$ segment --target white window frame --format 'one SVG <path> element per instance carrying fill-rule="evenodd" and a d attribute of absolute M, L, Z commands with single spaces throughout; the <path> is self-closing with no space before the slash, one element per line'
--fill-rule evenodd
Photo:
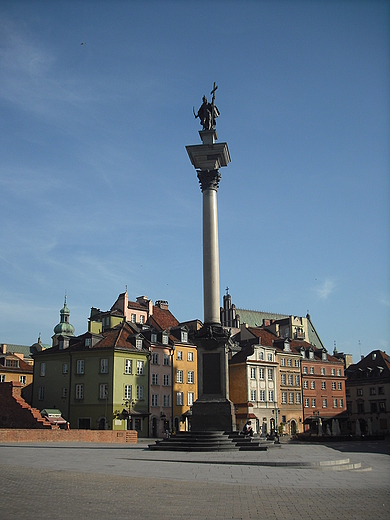
<path fill-rule="evenodd" d="M 143 394 L 143 386 L 141 385 L 137 385 L 137 397 L 136 397 L 138 401 L 140 401 L 144 399 Z"/>
<path fill-rule="evenodd" d="M 164 394 L 163 397 L 163 407 L 170 407 L 170 394 Z"/>
<path fill-rule="evenodd" d="M 108 398 L 108 384 L 106 383 L 101 383 L 99 386 L 99 399 L 104 399 Z"/>
<path fill-rule="evenodd" d="M 261 402 L 265 402 L 265 390 L 260 390 L 259 397 L 259 401 Z"/>
<path fill-rule="evenodd" d="M 132 374 L 132 359 L 125 359 L 125 374 L 130 375 Z"/>
<path fill-rule="evenodd" d="M 176 405 L 179 406 L 183 406 L 183 392 L 177 392 L 176 395 Z"/>
<path fill-rule="evenodd" d="M 190 384 L 194 384 L 194 379 L 195 381 L 194 375 L 194 371 L 188 371 L 187 374 L 187 383 Z"/>
<path fill-rule="evenodd" d="M 85 364 L 84 359 L 78 359 L 76 363 L 76 374 L 80 375 L 84 375 L 85 373 Z"/>
<path fill-rule="evenodd" d="M 176 382 L 179 383 L 183 383 L 183 370 L 178 369 L 176 372 Z"/>
<path fill-rule="evenodd" d="M 193 352 L 191 351 L 189 351 L 188 354 L 188 362 L 193 362 L 194 358 Z"/>
<path fill-rule="evenodd" d="M 132 398 L 132 385 L 124 385 L 124 399 L 127 400 L 131 400 Z"/>
<path fill-rule="evenodd" d="M 170 386 L 170 375 L 168 374 L 164 374 L 163 377 L 163 386 Z"/>
<path fill-rule="evenodd" d="M 144 375 L 144 361 L 142 360 L 137 360 L 137 375 Z"/>
<path fill-rule="evenodd" d="M 281 385 L 286 386 L 287 380 L 286 375 L 287 374 L 283 373 L 281 375 Z"/>
<path fill-rule="evenodd" d="M 280 394 L 283 394 L 281 395 L 282 399 L 281 400 L 282 404 L 287 404 L 287 393 L 288 392 L 284 391 Z"/>
<path fill-rule="evenodd" d="M 177 353 L 176 359 L 179 361 L 181 361 L 183 358 L 183 351 L 179 350 L 176 351 Z"/>
<path fill-rule="evenodd" d="M 157 394 L 152 394 L 151 397 L 151 405 L 152 407 L 156 407 L 160 406 L 158 404 L 158 399 L 159 395 Z"/>
<path fill-rule="evenodd" d="M 84 385 L 82 384 L 76 384 L 75 389 L 75 399 L 78 400 L 83 400 L 84 398 Z"/>
<path fill-rule="evenodd" d="M 101 358 L 100 361 L 100 373 L 103 374 L 108 374 L 108 359 L 106 358 Z"/>
<path fill-rule="evenodd" d="M 254 380 L 256 379 L 256 367 L 250 367 L 250 378 Z"/>
<path fill-rule="evenodd" d="M 294 404 L 294 392 L 289 392 L 289 404 Z"/>
<path fill-rule="evenodd" d="M 156 385 L 160 384 L 158 382 L 158 375 L 160 375 L 156 373 L 152 373 L 152 379 L 151 383 L 152 385 Z"/>
<path fill-rule="evenodd" d="M 259 378 L 260 380 L 264 380 L 265 378 L 265 369 L 261 367 L 259 369 Z"/>
<path fill-rule="evenodd" d="M 40 362 L 40 376 L 43 377 L 45 376 L 46 370 L 46 363 L 42 362 L 41 364 Z"/>
<path fill-rule="evenodd" d="M 269 398 L 269 402 L 274 402 L 274 392 L 273 390 L 269 390 L 268 396 Z"/>
<path fill-rule="evenodd" d="M 268 375 L 267 379 L 269 380 L 273 380 L 273 375 L 274 373 L 273 368 L 268 368 L 267 373 L 267 377 Z"/>
<path fill-rule="evenodd" d="M 192 406 L 194 402 L 194 394 L 195 396 L 194 392 L 188 392 L 187 397 L 187 404 L 188 406 Z"/>
<path fill-rule="evenodd" d="M 256 390 L 254 389 L 250 391 L 250 401 L 256 402 Z"/>

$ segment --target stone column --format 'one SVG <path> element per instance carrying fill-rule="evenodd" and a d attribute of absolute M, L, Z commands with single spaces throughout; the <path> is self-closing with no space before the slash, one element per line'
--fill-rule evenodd
<path fill-rule="evenodd" d="M 214 430 L 230 431 L 235 430 L 235 415 L 233 405 L 229 399 L 228 365 L 229 333 L 222 328 L 220 320 L 219 254 L 218 235 L 217 192 L 221 176 L 218 169 L 222 166 L 226 166 L 230 161 L 229 151 L 226 143 L 215 143 L 217 136 L 215 129 L 199 131 L 203 145 L 186 146 L 190 160 L 196 169 L 203 196 L 203 276 L 204 298 L 204 327 L 192 338 L 198 348 L 198 399 L 192 407 L 192 430 L 197 431 Z"/>

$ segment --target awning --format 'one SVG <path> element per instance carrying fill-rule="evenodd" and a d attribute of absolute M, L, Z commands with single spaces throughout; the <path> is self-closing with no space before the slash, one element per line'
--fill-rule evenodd
<path fill-rule="evenodd" d="M 44 416 L 51 424 L 58 425 L 63 425 L 67 424 L 67 421 L 61 417 L 58 417 Z"/>

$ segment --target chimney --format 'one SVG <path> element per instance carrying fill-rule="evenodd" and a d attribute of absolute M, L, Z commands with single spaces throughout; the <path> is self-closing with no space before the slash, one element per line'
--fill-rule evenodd
<path fill-rule="evenodd" d="M 2 344 L 1 346 L 2 354 L 6 354 L 7 350 L 7 346 L 6 344 Z"/>
<path fill-rule="evenodd" d="M 162 310 L 168 310 L 168 305 L 169 307 L 168 301 L 163 300 L 159 300 L 155 302 L 155 305 L 158 307 Z"/>

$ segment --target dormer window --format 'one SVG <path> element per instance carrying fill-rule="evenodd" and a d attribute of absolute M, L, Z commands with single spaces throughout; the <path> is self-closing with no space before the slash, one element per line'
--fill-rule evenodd
<path fill-rule="evenodd" d="M 187 341 L 188 343 L 188 332 L 186 331 L 181 331 L 181 341 L 186 343 Z"/>
<path fill-rule="evenodd" d="M 85 338 L 85 346 L 90 347 L 91 345 L 91 338 Z"/>
<path fill-rule="evenodd" d="M 145 317 L 146 316 L 142 315 L 140 317 L 140 324 L 144 324 L 145 322 Z"/>
<path fill-rule="evenodd" d="M 167 333 L 163 333 L 162 336 L 162 343 L 166 345 L 167 343 L 168 345 L 168 335 Z"/>
<path fill-rule="evenodd" d="M 314 359 L 314 351 L 310 350 L 309 353 L 309 359 Z"/>
<path fill-rule="evenodd" d="M 157 342 L 157 335 L 156 333 L 152 333 L 151 336 L 151 341 L 153 342 Z"/>
<path fill-rule="evenodd" d="M 136 338 L 136 348 L 139 350 L 143 349 L 142 348 L 142 339 L 140 338 Z"/>

